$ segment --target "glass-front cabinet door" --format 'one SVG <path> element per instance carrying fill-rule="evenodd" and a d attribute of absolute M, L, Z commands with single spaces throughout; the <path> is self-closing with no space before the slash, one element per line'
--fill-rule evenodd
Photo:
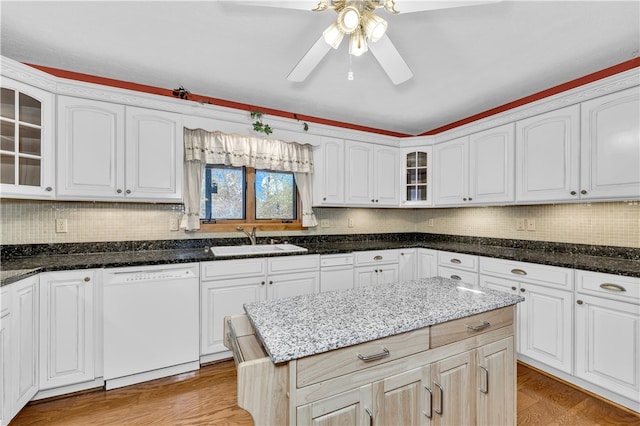
<path fill-rule="evenodd" d="M 405 148 L 402 150 L 403 154 L 402 185 L 402 198 L 401 205 L 404 207 L 432 206 L 431 186 L 432 166 L 432 154 L 431 147 L 421 147 L 419 148 Z"/>
<path fill-rule="evenodd" d="M 22 83 L 3 77 L 1 91 L 0 104 L 0 195 L 4 198 L 52 198 L 54 194 L 53 181 L 53 101 L 54 95 L 50 93 Z"/>

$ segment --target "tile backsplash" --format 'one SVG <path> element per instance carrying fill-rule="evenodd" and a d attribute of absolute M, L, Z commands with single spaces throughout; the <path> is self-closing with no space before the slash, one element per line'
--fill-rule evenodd
<path fill-rule="evenodd" d="M 304 231 L 289 231 L 286 235 L 351 234 L 417 232 L 499 238 L 629 247 L 640 247 L 640 202 L 627 202 L 565 204 L 522 206 L 432 209 L 387 209 L 319 208 L 315 209 L 320 226 Z M 183 210 L 182 205 L 166 204 L 68 202 L 15 200 L 3 199 L 0 203 L 1 229 L 0 244 L 23 244 L 149 240 L 222 237 L 242 237 L 237 233 L 188 233 L 170 230 L 172 224 L 179 220 Z M 55 219 L 67 219 L 68 233 L 55 233 Z M 516 230 L 519 218 L 525 222 L 533 221 L 534 230 Z M 261 235 L 283 235 L 282 232 L 265 233 Z"/>

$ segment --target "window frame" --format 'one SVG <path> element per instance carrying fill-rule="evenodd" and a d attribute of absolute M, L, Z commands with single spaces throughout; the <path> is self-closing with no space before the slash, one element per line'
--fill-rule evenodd
<path fill-rule="evenodd" d="M 244 202 L 245 214 L 245 219 L 224 219 L 212 221 L 207 221 L 200 218 L 200 228 L 199 232 L 227 232 L 236 231 L 237 226 L 255 227 L 260 231 L 304 230 L 308 228 L 302 225 L 302 211 L 300 197 L 296 184 L 296 207 L 296 219 L 289 221 L 274 219 L 257 220 L 255 217 L 255 183 L 256 169 L 245 165 L 245 198 Z"/>

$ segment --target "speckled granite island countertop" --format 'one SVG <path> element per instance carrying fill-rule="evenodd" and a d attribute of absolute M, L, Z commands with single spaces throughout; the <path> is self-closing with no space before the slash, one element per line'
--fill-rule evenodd
<path fill-rule="evenodd" d="M 483 288 L 479 291 L 451 279 L 437 277 L 427 279 L 301 296 L 269 301 L 248 303 L 244 305 L 247 314 L 273 363 L 280 363 L 417 329 L 518 303 L 525 299 L 520 296 Z"/>

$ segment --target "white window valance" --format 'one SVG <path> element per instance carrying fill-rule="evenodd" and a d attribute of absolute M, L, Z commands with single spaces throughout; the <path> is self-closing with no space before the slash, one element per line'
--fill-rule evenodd
<path fill-rule="evenodd" d="M 198 161 L 210 164 L 223 164 L 233 166 L 245 166 L 268 170 L 313 173 L 312 149 L 311 145 L 235 134 L 226 134 L 219 131 L 210 132 L 202 129 L 185 129 L 185 161 Z"/>
<path fill-rule="evenodd" d="M 311 178 L 313 170 L 312 145 L 234 134 L 227 134 L 217 131 L 212 132 L 201 129 L 190 129 L 184 128 L 184 189 L 183 193 L 185 210 L 181 225 L 186 231 L 200 230 L 200 201 L 203 170 L 206 164 L 221 164 L 237 167 L 244 166 L 267 170 L 293 172 L 302 207 L 302 225 L 306 227 L 317 227 L 317 221 L 312 209 L 312 191 Z"/>

